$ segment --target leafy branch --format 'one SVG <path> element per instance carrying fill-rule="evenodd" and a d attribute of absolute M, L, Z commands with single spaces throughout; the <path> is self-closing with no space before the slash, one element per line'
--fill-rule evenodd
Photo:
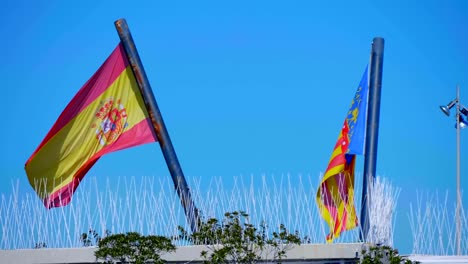
<path fill-rule="evenodd" d="M 130 232 L 123 234 L 117 234 L 108 236 L 102 239 L 98 243 L 99 247 L 95 254 L 96 257 L 105 261 L 104 263 L 130 263 L 141 264 L 150 262 L 157 264 L 166 262 L 161 258 L 161 254 L 175 251 L 176 247 L 172 243 L 170 239 L 163 236 L 157 236 L 153 235 L 143 236 L 136 232 Z"/>
<path fill-rule="evenodd" d="M 381 264 L 385 263 L 394 264 L 407 264 L 420 263 L 416 261 L 414 262 L 404 257 L 399 255 L 397 250 L 392 248 L 388 246 L 371 246 L 368 250 L 364 249 L 361 253 L 362 253 L 362 257 L 359 263 L 364 264 Z"/>
<path fill-rule="evenodd" d="M 215 218 L 211 218 L 205 221 L 201 221 L 198 231 L 190 234 L 183 228 L 179 226 L 179 235 L 177 239 L 185 240 L 197 245 L 206 245 L 208 251 L 202 251 L 201 256 L 205 263 L 224 263 L 228 262 L 239 263 L 256 263 L 264 257 L 267 259 L 271 258 L 279 263 L 286 256 L 286 252 L 291 249 L 294 245 L 300 245 L 301 241 L 298 232 L 290 234 L 284 225 L 280 225 L 280 231 L 272 233 L 271 238 L 268 238 L 267 227 L 263 222 L 260 226 L 260 230 L 249 222 L 249 218 L 247 213 L 243 211 L 226 212 L 222 221 Z"/>

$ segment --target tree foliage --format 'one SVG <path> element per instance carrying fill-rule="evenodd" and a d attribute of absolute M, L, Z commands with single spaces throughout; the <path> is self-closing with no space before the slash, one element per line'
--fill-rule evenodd
<path fill-rule="evenodd" d="M 273 232 L 270 237 L 267 232 L 267 226 L 263 223 L 259 229 L 249 223 L 248 214 L 242 211 L 226 212 L 222 222 L 215 218 L 211 218 L 200 223 L 198 231 L 190 234 L 181 227 L 179 227 L 179 239 L 187 240 L 194 244 L 207 246 L 208 251 L 202 251 L 201 256 L 205 263 L 224 263 L 228 262 L 239 263 L 255 263 L 263 259 L 270 259 L 280 263 L 282 259 L 286 256 L 286 252 L 294 245 L 300 245 L 301 240 L 297 232 L 293 234 L 289 233 L 285 226 L 281 224 L 279 232 Z"/>
<path fill-rule="evenodd" d="M 388 246 L 373 246 L 366 250 L 361 251 L 362 257 L 360 261 L 361 264 L 387 264 L 385 263 L 394 264 L 407 264 L 420 263 L 418 262 L 414 262 L 410 260 L 405 257 L 399 255 L 397 250 L 392 248 Z"/>
<path fill-rule="evenodd" d="M 35 244 L 34 249 L 38 249 L 47 248 L 47 244 L 44 242 L 38 242 L 36 243 Z"/>
<path fill-rule="evenodd" d="M 132 263 L 139 264 L 151 262 L 152 263 L 166 263 L 161 257 L 163 253 L 175 251 L 176 247 L 172 243 L 170 239 L 163 236 L 157 236 L 153 235 L 143 236 L 136 232 L 129 232 L 125 234 L 114 234 L 101 239 L 98 244 L 99 248 L 95 253 L 96 258 L 106 261 L 103 263 Z"/>
<path fill-rule="evenodd" d="M 80 240 L 82 244 L 84 247 L 97 246 L 99 242 L 102 238 L 100 234 L 94 229 L 91 228 L 87 231 L 89 232 L 85 232 L 80 235 Z M 105 237 L 109 236 L 112 233 L 108 230 L 106 230 L 104 236 Z"/>
<path fill-rule="evenodd" d="M 279 230 L 271 232 L 263 222 L 258 228 L 249 222 L 249 215 L 242 211 L 226 212 L 222 221 L 212 218 L 199 223 L 197 232 L 189 233 L 183 228 L 179 226 L 179 236 L 171 238 L 177 240 L 184 240 L 196 245 L 205 245 L 207 250 L 202 251 L 200 256 L 204 263 L 246 263 L 269 262 L 281 263 L 286 256 L 288 251 L 295 245 L 300 245 L 302 241 L 308 241 L 307 236 L 302 240 L 298 232 L 290 233 L 283 224 L 279 225 Z M 106 263 L 165 263 L 161 255 L 168 252 L 173 252 L 176 248 L 171 239 L 163 236 L 148 235 L 144 236 L 134 232 L 110 235 L 106 232 L 106 237 L 102 238 L 91 228 L 87 233 L 83 233 L 81 240 L 84 246 L 90 246 L 94 243 L 98 243 L 98 249 L 95 253 L 96 257 Z M 408 264 L 417 263 L 399 255 L 397 250 L 387 246 L 372 246 L 362 251 L 361 258 L 355 261 L 362 264 Z M 43 247 L 39 243 L 36 248 Z"/>

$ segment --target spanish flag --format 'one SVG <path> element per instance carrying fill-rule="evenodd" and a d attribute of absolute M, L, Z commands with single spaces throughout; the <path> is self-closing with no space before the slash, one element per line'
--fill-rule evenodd
<path fill-rule="evenodd" d="M 358 225 L 358 221 L 354 205 L 354 171 L 356 155 L 362 155 L 364 151 L 365 126 L 367 111 L 368 79 L 368 72 L 366 68 L 355 96 L 352 101 L 351 106 L 343 125 L 329 162 L 328 167 L 322 179 L 316 195 L 316 201 L 320 212 L 322 216 L 329 225 L 330 231 L 326 238 L 327 242 L 331 242 L 336 238 L 340 236 L 341 232 L 352 229 Z"/>
<path fill-rule="evenodd" d="M 101 156 L 111 152 L 139 145 L 156 141 L 156 136 L 152 125 L 123 46 L 119 44 L 94 75 L 82 87 L 67 106 L 46 136 L 25 164 L 25 169 L 30 183 L 47 208 L 57 207 L 67 205 L 70 201 L 74 192 L 85 175 Z"/>

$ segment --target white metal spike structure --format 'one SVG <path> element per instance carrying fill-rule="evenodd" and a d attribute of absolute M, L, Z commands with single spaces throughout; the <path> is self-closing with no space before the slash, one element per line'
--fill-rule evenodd
<path fill-rule="evenodd" d="M 448 201 L 452 192 L 446 191 L 444 195 L 436 191 L 418 192 L 417 190 L 415 204 L 411 203 L 408 216 L 410 223 L 413 245 L 412 254 L 421 255 L 432 255 L 445 256 L 458 254 L 457 242 L 456 217 L 456 202 L 452 203 Z M 460 232 L 461 238 L 460 255 L 468 255 L 468 231 L 466 227 L 468 226 L 468 216 L 462 207 L 460 213 L 461 228 Z"/>
<path fill-rule="evenodd" d="M 385 178 L 377 177 L 370 189 L 372 199 L 370 200 L 368 216 L 369 214 L 370 226 L 366 241 L 372 244 L 386 245 L 392 247 L 394 247 L 393 242 L 394 226 L 396 214 L 396 209 L 398 197 L 401 189 L 395 187 Z"/>
<path fill-rule="evenodd" d="M 14 183 L 12 194 L 0 194 L 0 249 L 12 249 L 31 248 L 45 246 L 49 248 L 62 248 L 81 247 L 80 235 L 92 229 L 103 236 L 106 232 L 117 233 L 135 231 L 144 234 L 154 234 L 172 236 L 177 234 L 179 225 L 188 230 L 190 227 L 185 219 L 184 212 L 176 195 L 172 190 L 170 177 L 122 177 L 110 180 L 106 183 L 98 182 L 97 178 L 88 177 L 81 185 L 68 206 L 47 210 L 33 192 L 19 192 L 18 181 Z M 276 231 L 281 223 L 292 232 L 298 230 L 301 236 L 307 236 L 303 243 L 325 243 L 325 238 L 329 230 L 320 216 L 315 200 L 316 188 L 321 177 L 285 174 L 281 175 L 265 175 L 236 176 L 228 180 L 224 177 L 187 178 L 192 186 L 193 197 L 205 219 L 213 217 L 222 218 L 225 212 L 243 210 L 249 214 L 249 221 L 256 226 L 265 221 L 270 232 Z M 392 188 L 385 187 L 386 182 L 379 180 L 375 192 L 375 205 L 379 207 L 385 205 L 388 210 L 372 210 L 386 214 L 372 215 L 374 241 L 384 241 L 391 245 L 393 234 L 394 209 L 398 191 L 385 193 Z M 335 242 L 339 243 L 356 242 L 359 238 L 359 230 L 356 228 L 343 233 Z M 361 193 L 360 186 L 356 185 L 355 193 Z M 178 246 L 187 245 L 180 240 Z M 356 182 L 362 175 L 356 174 Z M 359 196 L 354 201 L 360 201 Z"/>

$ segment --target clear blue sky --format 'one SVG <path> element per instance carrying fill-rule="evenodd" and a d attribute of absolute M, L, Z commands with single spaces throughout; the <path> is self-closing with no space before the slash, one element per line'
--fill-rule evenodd
<path fill-rule="evenodd" d="M 0 11 L 0 46 L 3 62 L 0 66 L 3 96 L 2 110 L 3 128 L 0 133 L 1 145 L 5 146 L 0 161 L 1 193 L 9 193 L 11 179 L 20 179 L 25 191 L 30 191 L 23 168 L 25 162 L 47 133 L 62 110 L 77 91 L 102 63 L 119 41 L 113 22 L 124 16 L 129 25 L 186 176 L 210 177 L 215 176 L 231 177 L 238 174 L 282 173 L 317 175 L 325 170 L 340 128 L 369 57 L 371 40 L 378 35 L 386 40 L 385 50 L 377 173 L 387 177 L 402 190 L 399 201 L 396 237 L 410 240 L 407 216 L 410 201 L 415 201 L 415 190 L 440 191 L 450 190 L 452 202 L 455 196 L 455 137 L 454 120 L 443 115 L 438 108 L 454 98 L 456 83 L 461 85 L 461 102 L 468 106 L 468 3 L 464 1 L 428 1 L 411 3 L 407 1 L 372 1 L 355 3 L 351 1 L 232 1 L 150 1 L 146 3 L 90 1 L 5 1 Z M 169 175 L 158 146 L 153 144 L 118 152 L 102 158 L 88 174 L 97 176 L 132 176 Z M 468 129 L 462 132 L 462 189 L 468 188 Z M 464 195 L 464 205 L 467 212 L 468 195 Z M 409 247 L 407 243 L 397 242 L 396 246 Z M 356 169 L 362 172 L 362 163 Z"/>

